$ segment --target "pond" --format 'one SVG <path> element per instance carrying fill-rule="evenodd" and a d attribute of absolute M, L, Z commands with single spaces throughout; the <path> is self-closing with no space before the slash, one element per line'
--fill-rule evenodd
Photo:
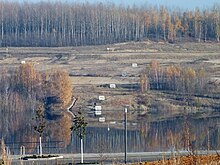
<path fill-rule="evenodd" d="M 128 132 L 127 136 L 128 142 L 128 147 L 127 148 L 128 152 L 138 152 L 159 151 L 182 150 L 190 150 L 194 151 L 199 150 L 215 150 L 220 149 L 219 143 L 220 139 L 220 122 L 218 117 L 206 118 L 199 118 L 199 119 L 188 117 L 177 117 L 167 120 L 163 120 L 149 123 L 144 121 L 140 122 L 136 125 L 136 129 L 129 129 L 128 125 Z M 108 127 L 87 127 L 87 134 L 84 140 L 84 151 L 88 153 L 94 153 L 117 152 L 124 152 L 124 129 L 118 129 L 113 126 L 108 129 Z M 79 139 L 73 132 L 72 138 L 72 142 L 67 148 L 67 152 L 76 153 L 80 152 L 80 146 Z"/>

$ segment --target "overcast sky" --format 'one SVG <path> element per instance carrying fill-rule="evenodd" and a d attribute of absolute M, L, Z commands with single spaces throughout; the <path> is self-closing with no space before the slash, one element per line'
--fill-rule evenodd
<path fill-rule="evenodd" d="M 202 9 L 207 7 L 211 7 L 216 3 L 220 4 L 220 0 L 49 0 L 48 1 L 52 1 L 71 2 L 91 2 L 89 3 L 104 2 L 102 3 L 110 2 L 114 3 L 118 5 L 122 4 L 123 5 L 132 5 L 134 4 L 138 6 L 149 5 L 158 5 L 156 6 L 164 5 L 168 7 L 169 8 L 177 7 L 183 9 L 189 9 L 191 10 L 196 8 L 194 7 L 198 7 Z M 43 1 L 47 1 L 47 0 L 28 0 L 31 1 L 36 2 Z M 21 1 L 19 2 L 28 1 L 26 0 L 13 0 L 16 1 Z"/>

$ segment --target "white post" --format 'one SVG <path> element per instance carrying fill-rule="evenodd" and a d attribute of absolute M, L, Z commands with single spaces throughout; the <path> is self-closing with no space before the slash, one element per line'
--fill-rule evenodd
<path fill-rule="evenodd" d="M 21 146 L 20 149 L 20 155 L 25 155 L 25 146 Z"/>
<path fill-rule="evenodd" d="M 22 151 L 23 149 L 21 145 L 20 150 L 20 155 L 24 155 L 22 153 L 24 152 Z"/>
<path fill-rule="evenodd" d="M 125 119 L 124 124 L 124 129 L 125 127 L 124 132 L 125 130 L 124 135 L 124 141 L 125 145 L 124 143 L 125 147 L 125 158 L 124 162 L 126 165 L 127 161 L 127 107 L 125 107 L 124 114 L 124 121 Z"/>
<path fill-rule="evenodd" d="M 25 155 L 25 146 L 22 146 L 23 150 L 22 155 Z"/>
<path fill-rule="evenodd" d="M 41 135 L 39 140 L 40 142 L 40 156 L 42 156 L 42 146 Z"/>
<path fill-rule="evenodd" d="M 83 138 L 79 139 L 81 140 L 81 163 L 83 163 Z"/>
<path fill-rule="evenodd" d="M 8 158 L 9 155 L 9 151 L 10 153 L 9 149 L 8 145 L 7 147 L 6 145 L 6 155 Z"/>

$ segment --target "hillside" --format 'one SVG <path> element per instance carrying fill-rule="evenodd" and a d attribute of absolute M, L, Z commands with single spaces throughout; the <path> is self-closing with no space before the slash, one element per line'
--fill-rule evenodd
<path fill-rule="evenodd" d="M 129 130 L 139 130 L 149 141 L 151 148 L 153 150 L 162 144 L 168 147 L 171 134 L 176 140 L 176 145 L 179 136 L 184 136 L 190 133 L 191 141 L 187 137 L 181 142 L 189 141 L 198 146 L 202 145 L 206 145 L 207 137 L 206 130 L 212 127 L 212 145 L 216 144 L 216 140 L 218 136 L 218 130 L 220 103 L 220 43 L 198 43 L 190 42 L 173 44 L 165 42 L 160 42 L 145 41 L 141 42 L 129 42 L 116 44 L 95 46 L 69 47 L 54 47 L 50 48 L 42 47 L 22 47 L 18 48 L 14 47 L 4 48 L 0 48 L 0 63 L 1 68 L 15 68 L 20 66 L 21 61 L 34 64 L 34 68 L 39 71 L 44 71 L 56 68 L 68 71 L 73 87 L 73 94 L 77 101 L 72 111 L 82 110 L 90 127 L 111 127 L 123 129 L 124 107 L 128 105 L 128 120 Z M 177 91 L 162 89 L 149 88 L 145 92 L 141 92 L 140 83 L 140 76 L 151 63 L 155 59 L 162 69 L 171 66 L 178 66 L 182 68 L 192 68 L 196 70 L 204 68 L 206 75 L 204 80 L 205 84 L 203 92 L 191 90 L 191 92 Z M 102 116 L 95 116 L 94 105 L 102 106 Z M 105 96 L 105 101 L 99 101 L 99 96 Z M 99 122 L 99 117 L 105 117 L 105 122 Z M 110 84 L 115 84 L 117 88 L 109 88 Z M 166 140 L 159 138 L 159 136 L 164 136 Z M 199 132 L 204 132 L 204 134 L 199 135 Z M 195 142 L 197 138 L 199 141 Z"/>

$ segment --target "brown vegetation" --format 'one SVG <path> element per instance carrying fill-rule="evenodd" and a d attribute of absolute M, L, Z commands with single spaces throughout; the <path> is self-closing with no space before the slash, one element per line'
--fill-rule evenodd
<path fill-rule="evenodd" d="M 45 73 L 40 72 L 35 69 L 33 64 L 27 63 L 21 65 L 13 70 L 8 69 L 4 71 L 0 77 L 1 84 L 0 91 L 0 105 L 1 107 L 0 116 L 5 116 L 1 118 L 0 131 L 1 137 L 8 138 L 8 136 L 16 136 L 21 143 L 21 144 L 26 145 L 25 142 L 30 142 L 29 148 L 35 146 L 32 146 L 31 142 L 36 142 L 36 136 L 33 132 L 33 130 L 37 131 L 42 137 L 47 136 L 52 139 L 61 139 L 68 144 L 70 140 L 70 132 L 71 122 L 70 118 L 66 112 L 66 109 L 71 101 L 72 97 L 72 88 L 70 80 L 67 73 L 65 71 L 61 71 L 49 72 L 48 76 L 45 76 Z M 52 132 L 56 131 L 56 134 L 58 128 L 67 130 L 61 133 L 56 135 L 56 137 L 52 136 L 54 134 L 47 134 L 48 131 Z M 51 123 L 57 123 L 55 124 L 51 124 L 49 128 L 47 125 Z M 54 98 L 56 99 L 49 99 Z"/>
<path fill-rule="evenodd" d="M 134 164 L 131 165 L 193 165 L 216 165 L 220 163 L 220 156 L 218 155 L 214 155 L 198 156 L 190 155 L 192 156 L 180 156 L 182 157 L 176 156 L 178 157 L 167 159 L 169 160 L 165 160 L 150 162 L 145 162 Z"/>
<path fill-rule="evenodd" d="M 201 69 L 196 70 L 190 67 L 188 68 L 182 68 L 179 66 L 172 65 L 172 66 L 165 67 L 161 67 L 158 61 L 155 60 L 151 61 L 150 65 L 146 70 L 146 71 L 141 73 L 140 80 L 141 91 L 144 92 L 148 89 L 165 90 L 169 90 L 176 91 L 180 93 L 186 93 L 184 94 L 193 93 L 197 93 L 204 94 L 209 78 L 210 79 L 206 74 L 204 68 L 199 68 Z"/>

